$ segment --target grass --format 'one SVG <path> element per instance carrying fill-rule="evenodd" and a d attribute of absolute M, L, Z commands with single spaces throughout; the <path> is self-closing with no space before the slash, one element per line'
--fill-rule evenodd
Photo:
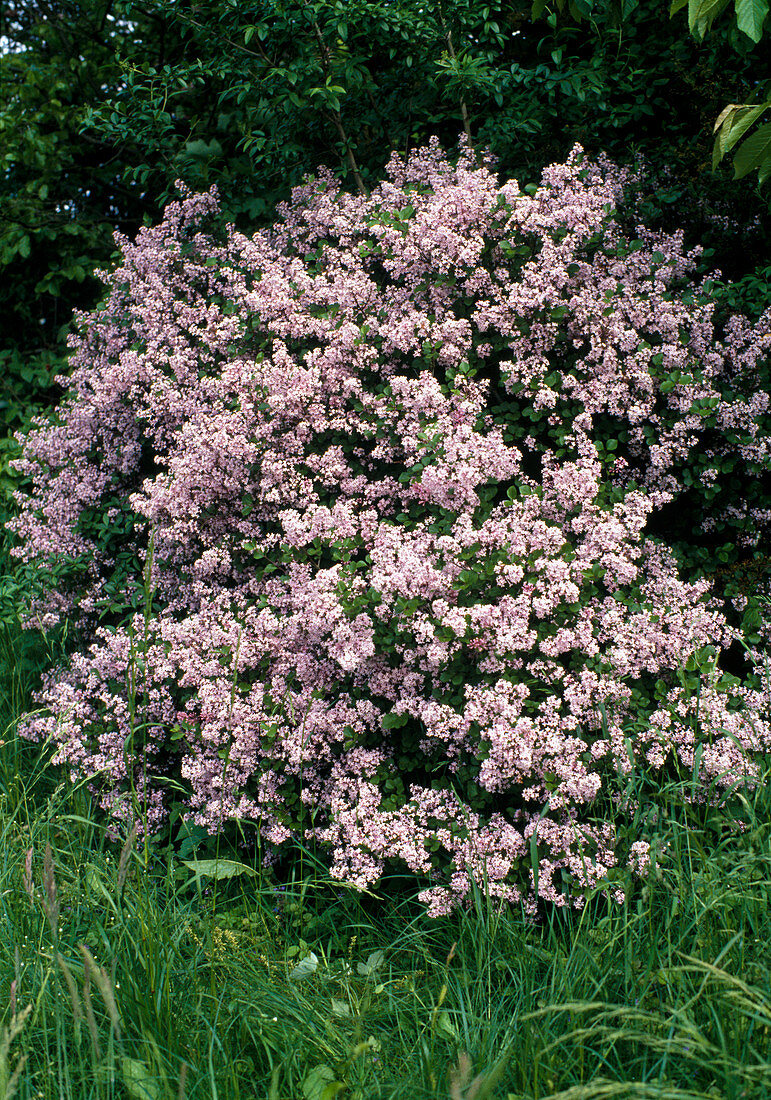
<path fill-rule="evenodd" d="M 624 905 L 610 905 L 597 895 L 582 912 L 550 910 L 535 924 L 516 911 L 500 910 L 480 891 L 467 911 L 435 921 L 426 917 L 405 880 L 383 882 L 376 896 L 356 893 L 330 880 L 312 852 L 302 852 L 276 876 L 223 848 L 216 863 L 181 858 L 177 850 L 108 839 L 83 788 L 75 788 L 38 750 L 15 737 L 15 720 L 29 707 L 38 649 L 7 626 L 0 641 L 0 662 L 6 671 L 0 701 L 0 944 L 0 1098 L 60 1100 L 424 1100 L 599 1100 L 603 1098 L 724 1098 L 730 1100 L 771 1097 L 771 769 L 743 804 L 744 832 L 722 829 L 713 812 L 695 816 L 677 783 L 661 793 L 658 847 L 668 851 L 656 877 L 628 889 Z"/>

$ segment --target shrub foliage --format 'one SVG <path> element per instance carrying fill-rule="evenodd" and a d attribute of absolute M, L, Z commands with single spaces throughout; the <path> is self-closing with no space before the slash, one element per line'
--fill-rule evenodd
<path fill-rule="evenodd" d="M 467 896 L 473 879 L 504 900 L 581 904 L 589 889 L 650 865 L 650 851 L 625 782 L 634 765 L 662 778 L 683 767 L 693 772 L 693 798 L 710 802 L 735 781 L 753 782 L 755 753 L 771 747 L 762 693 L 718 672 L 715 657 L 733 634 L 705 581 L 684 579 L 653 521 L 669 515 L 675 536 L 739 531 L 749 545 L 763 534 L 771 315 L 716 324 L 708 283 L 695 281 L 697 252 L 685 253 L 681 237 L 640 228 L 624 193 L 630 177 L 607 161 L 587 162 L 579 149 L 524 192 L 464 151 L 454 166 L 435 144 L 390 163 L 387 179 L 369 196 L 350 196 L 327 174 L 298 188 L 274 227 L 249 237 L 221 223 L 215 194 L 187 193 L 123 250 L 101 309 L 80 317 L 66 399 L 53 420 L 40 420 L 25 438 L 16 553 L 39 571 L 28 621 L 50 626 L 67 618 L 78 644 L 67 665 L 50 672 L 25 733 L 54 740 L 59 756 L 119 821 L 140 815 L 157 831 L 173 806 L 212 831 L 234 819 L 256 828 L 270 860 L 300 834 L 327 848 L 333 874 L 364 888 L 394 865 L 422 876 L 430 912 L 445 912 Z M 700 682 L 677 673 L 689 658 Z"/>

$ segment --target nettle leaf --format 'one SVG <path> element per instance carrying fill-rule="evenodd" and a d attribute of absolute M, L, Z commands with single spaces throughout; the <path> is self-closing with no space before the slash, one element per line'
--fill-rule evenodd
<path fill-rule="evenodd" d="M 450 1042 L 454 1043 L 459 1040 L 459 1034 L 450 1014 L 447 1010 L 443 1009 L 437 1014 L 435 1021 L 435 1027 L 438 1034 Z"/>

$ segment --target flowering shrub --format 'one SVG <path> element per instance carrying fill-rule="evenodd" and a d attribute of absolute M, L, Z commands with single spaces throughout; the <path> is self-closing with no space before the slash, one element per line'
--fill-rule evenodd
<path fill-rule="evenodd" d="M 680 579 L 671 550 L 645 533 L 651 517 L 698 483 L 704 528 L 741 521 L 748 539 L 757 538 L 768 517 L 749 494 L 725 500 L 717 475 L 728 465 L 759 475 L 768 468 L 768 394 L 757 386 L 771 342 L 771 314 L 752 325 L 736 317 L 716 333 L 707 289 L 691 286 L 696 257 L 677 236 L 622 232 L 624 174 L 606 162 L 586 163 L 578 149 L 527 194 L 463 154 L 456 167 L 434 146 L 390 163 L 387 180 L 368 198 L 340 194 L 330 176 L 300 187 L 272 230 L 249 238 L 218 224 L 216 196 L 187 194 L 124 250 L 102 309 L 81 319 L 67 396 L 54 423 L 40 422 L 25 440 L 17 554 L 56 572 L 29 609 L 29 618 L 50 625 L 69 615 L 82 643 L 67 668 L 51 671 L 26 734 L 52 738 L 75 776 L 90 776 L 101 805 L 120 820 L 144 808 L 151 829 L 159 828 L 181 787 L 189 816 L 213 830 L 231 818 L 255 823 L 271 854 L 301 831 L 328 847 L 333 874 L 361 886 L 373 884 L 393 861 L 424 877 L 431 912 L 445 912 L 468 894 L 472 878 L 506 901 L 575 903 L 623 866 L 645 873 L 648 843 L 630 829 L 621 790 L 634 763 L 666 778 L 679 765 L 694 769 L 696 797 L 704 798 L 757 771 L 752 754 L 771 747 L 762 696 L 715 673 L 713 657 L 731 634 L 705 582 Z M 677 673 L 688 656 L 714 670 L 698 696 Z"/>

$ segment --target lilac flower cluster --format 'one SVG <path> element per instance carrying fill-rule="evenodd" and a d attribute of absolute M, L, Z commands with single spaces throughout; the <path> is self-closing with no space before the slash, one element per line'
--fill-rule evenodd
<path fill-rule="evenodd" d="M 255 823 L 271 857 L 302 830 L 327 846 L 333 875 L 365 888 L 395 861 L 424 878 L 430 912 L 444 913 L 468 896 L 472 879 L 503 900 L 534 906 L 533 837 L 539 897 L 573 905 L 620 866 L 644 875 L 649 863 L 646 838 L 622 845 L 618 821 L 598 817 L 597 806 L 612 806 L 634 760 L 664 775 L 676 760 L 691 768 L 698 748 L 700 794 L 756 775 L 755 753 L 771 748 L 766 699 L 717 679 L 700 695 L 700 714 L 675 674 L 689 655 L 728 643 L 731 634 L 705 584 L 681 580 L 670 550 L 644 533 L 651 514 L 678 495 L 696 453 L 716 472 L 727 454 L 747 463 L 768 463 L 767 396 L 754 382 L 771 345 L 771 310 L 754 325 L 737 318 L 717 333 L 708 296 L 689 284 L 697 258 L 675 237 L 645 231 L 630 243 L 615 215 L 624 195 L 625 173 L 576 149 L 566 164 L 550 166 L 532 195 L 496 177 L 465 151 L 454 166 L 435 144 L 389 164 L 388 178 L 368 197 L 345 195 L 327 175 L 296 190 L 273 229 L 248 237 L 219 222 L 216 195 L 182 194 L 159 225 L 126 242 L 102 308 L 80 318 L 66 398 L 52 423 L 41 419 L 24 440 L 16 554 L 58 578 L 28 608 L 28 622 L 52 625 L 68 615 L 83 643 L 68 665 L 50 672 L 24 733 L 55 741 L 58 756 L 116 818 L 130 818 L 146 802 L 150 828 L 161 828 L 172 793 L 183 787 L 190 818 L 213 829 L 231 818 Z M 732 502 L 751 539 L 769 518 L 738 498 Z M 153 594 L 149 615 L 141 611 L 143 573 Z M 646 731 L 629 746 L 630 721 Z"/>

